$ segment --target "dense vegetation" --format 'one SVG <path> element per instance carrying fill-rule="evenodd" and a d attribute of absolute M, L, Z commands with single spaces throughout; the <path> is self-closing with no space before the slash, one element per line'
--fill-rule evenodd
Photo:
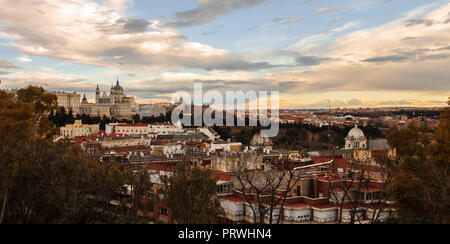
<path fill-rule="evenodd" d="M 148 124 L 169 122 L 171 114 L 170 112 L 165 115 L 161 115 L 157 117 L 154 116 L 150 117 L 144 117 L 142 118 L 138 115 L 134 115 L 131 120 L 123 119 L 120 120 L 114 117 L 110 118 L 106 116 L 101 117 L 99 116 L 91 116 L 84 114 L 81 115 L 79 114 L 74 115 L 72 110 L 66 111 L 64 107 L 62 107 L 57 110 L 52 110 L 48 116 L 49 121 L 57 127 L 62 127 L 68 124 L 73 124 L 75 120 L 81 120 L 85 124 L 100 124 L 100 130 L 105 130 L 106 124 L 119 122 L 122 123 L 143 123 Z"/>
<path fill-rule="evenodd" d="M 65 141 L 54 143 L 52 137 L 56 130 L 47 116 L 50 112 L 58 109 L 55 96 L 46 92 L 41 88 L 31 87 L 17 91 L 17 96 L 0 91 L 0 194 L 1 207 L 0 223 L 102 223 L 138 223 L 146 220 L 136 214 L 140 198 L 150 187 L 147 171 L 140 169 L 134 172 L 116 165 L 106 165 L 86 157 L 79 146 L 72 145 Z M 130 197 L 126 192 L 126 185 L 130 185 L 134 194 Z M 111 205 L 111 200 L 118 200 L 119 204 Z"/>
<path fill-rule="evenodd" d="M 303 124 L 280 124 L 280 130 L 278 136 L 272 139 L 275 148 L 284 146 L 285 145 L 292 145 L 294 149 L 300 150 L 304 149 L 313 150 L 320 150 L 327 149 L 333 145 L 342 147 L 345 143 L 345 138 L 352 127 L 341 128 L 336 126 L 328 127 L 319 127 Z M 249 145 L 252 138 L 257 132 L 261 130 L 261 127 L 213 127 L 221 136 L 225 140 L 229 139 L 241 142 L 245 145 Z M 370 126 L 366 127 L 361 127 L 365 134 L 369 139 L 380 138 L 386 138 L 378 128 Z M 331 137 L 327 137 L 329 133 Z"/>
<path fill-rule="evenodd" d="M 450 107 L 440 116 L 440 126 L 432 133 L 427 132 L 424 128 L 415 126 L 411 123 L 406 129 L 392 128 L 388 137 L 391 147 L 396 147 L 398 156 L 397 159 L 389 163 L 392 178 L 388 185 L 388 191 L 395 203 L 395 208 L 399 216 L 398 223 L 435 223 L 450 224 L 450 164 L 449 160 L 450 150 Z"/>
<path fill-rule="evenodd" d="M 171 211 L 171 223 L 184 224 L 210 224 L 217 223 L 219 216 L 224 212 L 216 195 L 217 189 L 216 181 L 212 176 L 210 170 L 197 167 L 192 168 L 189 159 L 185 158 L 182 162 L 175 166 L 173 176 L 162 176 L 163 185 L 159 192 L 162 197 L 162 202 L 168 206 Z"/>

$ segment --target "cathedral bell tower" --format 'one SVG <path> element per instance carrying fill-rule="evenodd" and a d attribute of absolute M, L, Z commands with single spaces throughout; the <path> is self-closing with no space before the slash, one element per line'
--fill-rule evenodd
<path fill-rule="evenodd" d="M 98 85 L 97 83 L 96 94 L 96 104 L 100 103 L 100 90 Z"/>

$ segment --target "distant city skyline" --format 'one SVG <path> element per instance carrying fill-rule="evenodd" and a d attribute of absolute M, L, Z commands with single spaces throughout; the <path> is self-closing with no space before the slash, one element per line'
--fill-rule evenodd
<path fill-rule="evenodd" d="M 98 83 L 101 91 L 108 91 L 118 76 L 127 94 L 136 96 L 136 101 L 143 104 L 170 101 L 170 95 L 178 90 L 192 91 L 194 82 L 202 81 L 205 88 L 221 91 L 232 90 L 280 90 L 280 109 L 307 109 L 328 108 L 330 99 L 332 108 L 403 107 L 443 107 L 447 104 L 450 88 L 450 6 L 449 0 L 300 0 L 177 0 L 157 1 L 125 0 L 35 0 L 32 7 L 24 0 L 0 0 L 0 89 L 20 88 L 30 84 L 39 85 L 54 91 L 74 91 L 86 95 L 89 101 L 95 101 L 95 89 Z"/>

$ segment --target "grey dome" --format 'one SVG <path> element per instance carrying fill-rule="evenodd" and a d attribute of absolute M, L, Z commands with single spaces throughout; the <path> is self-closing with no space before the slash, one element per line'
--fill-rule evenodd
<path fill-rule="evenodd" d="M 118 91 L 122 91 L 123 92 L 124 91 L 122 87 L 120 86 L 119 81 L 117 78 L 116 86 L 112 88 L 114 89 L 112 90 Z"/>

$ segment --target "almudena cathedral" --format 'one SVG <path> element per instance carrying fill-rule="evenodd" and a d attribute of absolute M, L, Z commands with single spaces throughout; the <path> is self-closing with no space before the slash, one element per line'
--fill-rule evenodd
<path fill-rule="evenodd" d="M 131 118 L 133 115 L 138 114 L 142 117 L 158 116 L 167 112 L 165 106 L 141 105 L 137 104 L 133 96 L 126 96 L 123 89 L 119 83 L 119 79 L 117 79 L 115 87 L 112 85 L 108 96 L 106 92 L 101 93 L 98 84 L 95 93 L 95 103 L 89 103 L 85 95 L 84 95 L 82 100 L 81 95 L 77 93 L 55 92 L 54 93 L 57 97 L 58 105 L 65 108 L 67 112 L 71 109 L 74 114 L 84 114 L 92 116 L 97 116 L 104 117 L 102 116 L 121 118 Z"/>

